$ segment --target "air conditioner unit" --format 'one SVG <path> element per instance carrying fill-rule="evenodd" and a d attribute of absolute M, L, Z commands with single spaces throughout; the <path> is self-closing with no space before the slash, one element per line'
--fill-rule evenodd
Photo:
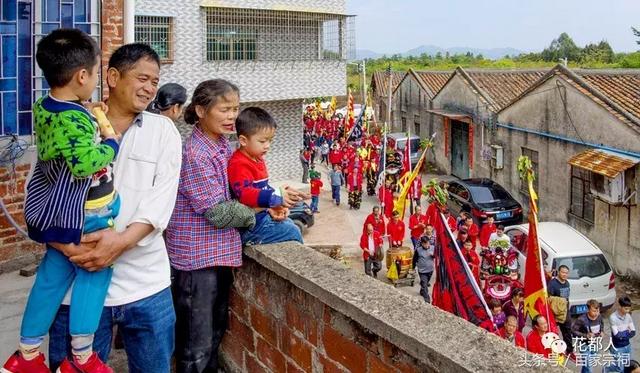
<path fill-rule="evenodd" d="M 624 202 L 624 172 L 619 173 L 616 177 L 612 178 L 596 173 L 591 172 L 590 188 L 592 194 L 611 204 L 616 204 Z"/>
<path fill-rule="evenodd" d="M 503 169 L 503 147 L 499 145 L 491 145 L 491 167 L 495 169 Z"/>

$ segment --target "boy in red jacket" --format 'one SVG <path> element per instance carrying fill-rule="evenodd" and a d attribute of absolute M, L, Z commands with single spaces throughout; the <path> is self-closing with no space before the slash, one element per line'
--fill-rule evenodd
<path fill-rule="evenodd" d="M 400 218 L 400 213 L 397 211 L 393 211 L 392 216 L 392 220 L 388 223 L 387 227 L 387 231 L 390 237 L 389 236 L 390 247 L 393 248 L 402 246 L 404 240 L 405 232 L 405 226 L 404 222 Z"/>
<path fill-rule="evenodd" d="M 317 213 L 319 212 L 318 207 L 320 191 L 323 186 L 319 173 L 314 173 L 311 177 L 310 187 L 311 199 L 311 208 L 312 212 Z"/>
<path fill-rule="evenodd" d="M 269 176 L 264 158 L 275 135 L 277 124 L 271 115 L 263 109 L 256 107 L 250 107 L 243 110 L 236 120 L 236 130 L 240 147 L 234 153 L 229 161 L 227 170 L 229 183 L 235 197 L 243 204 L 257 210 L 256 217 L 256 223 L 253 228 L 240 231 L 243 245 L 254 244 L 265 244 L 289 241 L 296 241 L 303 243 L 301 232 L 291 219 L 286 218 L 286 209 L 307 198 L 306 194 L 288 187 L 276 189 L 269 185 Z M 279 217 L 274 220 L 273 215 Z M 284 219 L 280 218 L 284 214 Z"/>
<path fill-rule="evenodd" d="M 473 218 L 469 216 L 468 215 L 465 219 L 464 225 L 461 229 L 463 228 L 467 230 L 469 239 L 472 243 L 473 245 L 474 250 L 477 244 L 478 238 L 480 232 L 478 226 L 473 222 Z"/>
<path fill-rule="evenodd" d="M 383 207 L 383 212 L 385 216 L 389 219 L 393 218 L 392 217 L 394 203 L 394 199 L 392 190 L 391 181 L 386 179 L 385 186 L 382 186 L 379 188 L 378 197 Z"/>

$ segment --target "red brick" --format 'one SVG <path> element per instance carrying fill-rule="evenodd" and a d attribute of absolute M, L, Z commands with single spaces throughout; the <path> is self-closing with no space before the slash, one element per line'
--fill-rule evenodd
<path fill-rule="evenodd" d="M 251 306 L 250 308 L 251 312 L 251 324 L 252 328 L 268 342 L 272 345 L 278 347 L 278 341 L 277 334 L 278 332 L 275 320 L 273 318 L 259 310 L 255 307 Z"/>
<path fill-rule="evenodd" d="M 14 258 L 16 256 L 18 245 L 18 244 L 13 243 L 15 244 L 6 244 L 0 245 L 0 262 L 10 259 Z"/>
<path fill-rule="evenodd" d="M 267 373 L 271 373 L 267 368 L 258 361 L 258 359 L 251 354 L 246 354 L 245 359 L 246 364 L 245 371 L 247 372 L 256 373 L 260 373 L 264 372 Z"/>
<path fill-rule="evenodd" d="M 304 373 L 305 371 L 301 369 L 294 363 L 289 360 L 287 360 L 287 373 Z"/>
<path fill-rule="evenodd" d="M 286 324 L 292 329 L 297 330 L 304 333 L 305 327 L 303 318 L 300 311 L 294 302 L 287 302 L 285 306 L 285 314 Z"/>
<path fill-rule="evenodd" d="M 229 317 L 229 325 L 227 333 L 233 335 L 249 352 L 255 352 L 253 338 L 253 333 L 249 326 L 240 321 L 238 317 L 234 312 L 230 312 Z"/>
<path fill-rule="evenodd" d="M 288 357 L 295 361 L 297 365 L 307 372 L 311 372 L 311 367 L 312 351 L 311 347 L 308 343 L 291 332 L 289 328 L 283 327 L 281 334 L 281 351 Z"/>
<path fill-rule="evenodd" d="M 323 319 L 324 323 L 329 324 L 331 324 L 331 315 L 332 311 L 330 307 L 325 305 L 324 308 L 323 315 Z"/>
<path fill-rule="evenodd" d="M 409 373 L 418 372 L 416 365 L 417 362 L 410 356 L 405 352 L 394 345 L 383 339 L 383 346 L 384 362 L 394 367 L 400 371 L 404 373 Z"/>
<path fill-rule="evenodd" d="M 258 336 L 257 340 L 256 353 L 259 361 L 263 364 L 268 368 L 275 372 L 284 372 L 286 369 L 286 361 L 284 355 L 278 350 L 264 340 Z"/>
<path fill-rule="evenodd" d="M 379 342 L 379 337 L 375 334 L 359 326 L 359 327 L 354 328 L 355 332 L 355 339 L 358 344 L 371 352 L 375 355 L 382 355 L 382 349 Z"/>
<path fill-rule="evenodd" d="M 30 164 L 22 164 L 24 165 L 19 165 L 16 167 L 16 171 L 29 171 L 30 169 Z"/>
<path fill-rule="evenodd" d="M 369 355 L 369 372 L 372 373 L 382 373 L 395 372 L 394 368 L 386 364 L 381 360 L 373 355 Z"/>
<path fill-rule="evenodd" d="M 323 373 L 344 373 L 343 369 L 339 368 L 337 364 L 326 357 L 322 355 L 318 355 L 321 364 L 323 369 L 322 368 Z"/>
<path fill-rule="evenodd" d="M 327 357 L 339 363 L 349 369 L 350 372 L 366 372 L 366 354 L 364 350 L 353 341 L 347 339 L 328 325 L 324 325 L 323 342 Z"/>
<path fill-rule="evenodd" d="M 237 367 L 242 369 L 244 366 L 244 349 L 241 344 L 236 338 L 229 334 L 225 334 L 221 343 L 220 348 L 224 355 L 232 361 Z"/>
<path fill-rule="evenodd" d="M 17 186 L 16 188 L 17 192 L 23 194 L 25 191 L 25 184 L 26 180 L 22 178 L 17 180 Z"/>
<path fill-rule="evenodd" d="M 243 297 L 236 292 L 232 290 L 230 297 L 230 309 L 237 314 L 239 318 L 243 321 L 248 322 L 249 318 L 249 309 L 247 304 Z"/>
<path fill-rule="evenodd" d="M 306 326 L 306 333 L 305 335 L 308 341 L 312 344 L 317 347 L 318 345 L 318 323 L 315 319 L 311 318 L 309 318 L 305 321 L 307 321 Z"/>
<path fill-rule="evenodd" d="M 14 228 L 8 228 L 6 229 L 0 229 L 0 238 L 3 238 L 13 236 L 17 234 L 18 234 L 16 229 Z"/>
<path fill-rule="evenodd" d="M 255 286 L 255 290 L 256 302 L 259 306 L 268 311 L 270 308 L 270 294 L 265 284 L 257 282 Z"/>

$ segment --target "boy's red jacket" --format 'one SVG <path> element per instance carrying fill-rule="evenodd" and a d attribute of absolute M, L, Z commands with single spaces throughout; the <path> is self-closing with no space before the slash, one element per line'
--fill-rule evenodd
<path fill-rule="evenodd" d="M 257 160 L 252 159 L 238 149 L 233 154 L 229 161 L 227 170 L 229 183 L 234 194 L 242 204 L 253 208 L 258 207 L 267 208 L 281 206 L 283 202 L 282 197 L 277 194 L 276 190 L 268 184 L 268 173 L 266 165 L 263 159 Z"/>
<path fill-rule="evenodd" d="M 471 223 L 473 224 L 468 228 L 467 229 L 468 233 L 468 237 L 472 242 L 474 246 L 476 245 L 478 238 L 480 232 L 478 227 L 475 223 Z"/>
<path fill-rule="evenodd" d="M 489 241 L 491 234 L 496 232 L 496 226 L 493 222 L 492 224 L 487 224 L 483 225 L 480 231 L 480 237 L 479 235 L 480 243 L 481 247 L 488 247 Z"/>
<path fill-rule="evenodd" d="M 412 214 L 409 219 L 409 228 L 411 231 L 411 238 L 419 239 L 424 233 L 427 222 L 426 215 L 419 214 L 417 217 L 416 214 Z M 418 226 L 419 224 L 423 224 L 423 226 Z"/>
<path fill-rule="evenodd" d="M 367 217 L 364 223 L 363 232 L 363 233 L 366 232 L 366 228 L 368 224 L 372 225 L 375 231 L 377 231 L 381 235 L 385 235 L 386 233 L 386 226 L 384 220 L 384 218 L 381 214 L 380 221 L 376 222 L 374 215 L 372 213 L 367 216 Z"/>
<path fill-rule="evenodd" d="M 387 231 L 390 236 L 391 241 L 397 242 L 401 242 L 404 240 L 405 230 L 405 225 L 403 221 L 399 219 L 396 223 L 392 218 L 387 225 Z"/>
<path fill-rule="evenodd" d="M 369 258 L 370 254 L 368 248 L 368 235 L 366 231 L 361 235 L 360 243 L 360 247 L 363 251 L 363 259 L 366 260 Z M 375 249 L 381 248 L 383 244 L 383 241 L 381 237 L 380 233 L 374 230 L 373 233 L 373 237 Z"/>
<path fill-rule="evenodd" d="M 311 179 L 310 186 L 310 192 L 312 196 L 318 196 L 323 185 L 322 181 L 319 179 Z"/>

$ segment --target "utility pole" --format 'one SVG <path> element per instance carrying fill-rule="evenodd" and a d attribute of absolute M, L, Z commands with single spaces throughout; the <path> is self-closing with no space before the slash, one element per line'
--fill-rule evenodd
<path fill-rule="evenodd" d="M 362 98 L 363 108 L 366 103 L 366 64 L 364 58 L 362 61 Z"/>
<path fill-rule="evenodd" d="M 392 81 L 391 64 L 389 64 L 387 69 L 388 79 L 388 87 L 387 108 L 387 126 L 391 126 L 391 114 L 392 92 Z"/>

